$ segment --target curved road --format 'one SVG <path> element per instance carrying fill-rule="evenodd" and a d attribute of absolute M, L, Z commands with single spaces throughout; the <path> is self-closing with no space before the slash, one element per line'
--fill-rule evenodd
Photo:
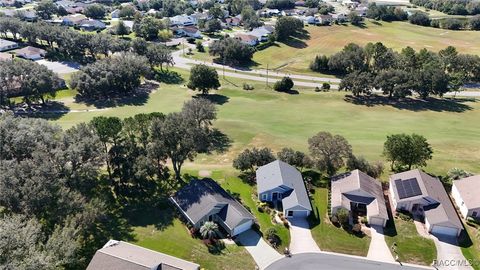
<path fill-rule="evenodd" d="M 429 268 L 417 267 L 390 263 L 379 262 L 350 256 L 346 256 L 327 253 L 303 253 L 301 254 L 296 254 L 289 258 L 285 257 L 276 261 L 264 269 L 267 270 L 289 270 L 293 269 L 298 270 L 333 270 L 331 269 L 340 270 L 397 270 L 401 269 L 406 270 L 410 270 L 433 269 Z"/>
<path fill-rule="evenodd" d="M 263 69 L 242 69 L 214 63 L 187 58 L 183 57 L 183 49 L 172 53 L 173 60 L 176 67 L 184 69 L 190 69 L 192 65 L 199 64 L 204 64 L 213 67 L 218 70 L 225 70 L 225 76 L 250 80 L 265 82 L 267 74 L 269 78 L 269 83 L 272 83 L 281 77 L 288 76 L 293 79 L 295 85 L 307 87 L 321 87 L 324 82 L 327 82 L 331 84 L 331 89 L 337 90 L 341 79 L 297 74 L 284 73 L 270 70 L 270 71 Z M 480 91 L 463 91 L 461 92 L 454 93 L 452 92 L 444 94 L 449 97 L 455 96 L 468 97 L 480 97 Z M 194 48 L 194 45 L 188 44 L 186 44 L 185 52 L 187 47 Z"/>

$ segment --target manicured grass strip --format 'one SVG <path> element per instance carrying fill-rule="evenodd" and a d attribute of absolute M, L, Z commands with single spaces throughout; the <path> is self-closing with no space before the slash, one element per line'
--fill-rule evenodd
<path fill-rule="evenodd" d="M 320 217 L 320 221 L 311 229 L 313 237 L 319 246 L 321 250 L 348 254 L 361 256 L 365 256 L 367 255 L 370 242 L 370 237 L 366 236 L 360 238 L 347 232 L 343 228 L 338 228 L 329 223 L 327 211 L 328 190 L 325 188 L 316 188 L 313 197 L 314 199 L 312 203 L 313 207 L 313 210 L 317 217 Z"/>
<path fill-rule="evenodd" d="M 185 226 L 178 219 L 174 219 L 173 224 L 163 229 L 158 229 L 153 225 L 135 227 L 134 232 L 136 236 L 134 243 L 143 247 L 147 248 L 191 261 L 200 264 L 203 269 L 220 269 L 224 270 L 237 269 L 254 269 L 255 265 L 254 261 L 245 249 L 236 245 L 226 245 L 220 254 L 213 254 L 209 252 L 207 248 L 200 239 L 195 239 L 190 236 Z"/>
<path fill-rule="evenodd" d="M 388 247 L 392 247 L 395 242 L 398 248 L 396 248 L 400 261 L 410 263 L 425 265 L 430 265 L 436 257 L 436 248 L 433 240 L 425 238 L 419 235 L 414 225 L 413 221 L 406 221 L 399 219 L 394 219 L 395 224 L 395 228 L 391 227 L 387 227 L 385 230 L 385 237 Z"/>

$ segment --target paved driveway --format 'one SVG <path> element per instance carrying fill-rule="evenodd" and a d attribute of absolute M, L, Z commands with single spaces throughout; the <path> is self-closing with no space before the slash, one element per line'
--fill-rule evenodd
<path fill-rule="evenodd" d="M 457 239 L 454 237 L 435 235 L 430 235 L 434 241 L 437 251 L 437 261 L 433 263 L 437 269 L 452 270 L 471 270 L 472 268 L 468 264 L 465 258 L 462 253 L 460 248 L 457 243 Z"/>
<path fill-rule="evenodd" d="M 290 251 L 292 254 L 305 253 L 320 252 L 320 249 L 312 237 L 308 222 L 305 218 L 289 218 L 290 226 L 290 234 L 291 238 L 290 245 Z"/>
<path fill-rule="evenodd" d="M 245 249 L 249 252 L 260 269 L 264 269 L 268 266 L 275 261 L 280 259 L 285 256 L 281 255 L 274 249 L 256 232 L 252 230 L 248 230 L 237 237 L 237 241 L 240 245 L 245 247 Z"/>
<path fill-rule="evenodd" d="M 371 235 L 371 240 L 367 256 L 367 258 L 373 260 L 377 261 L 394 263 L 395 261 L 390 251 L 390 250 L 385 241 L 383 227 L 379 226 L 372 225 L 370 229 Z"/>
<path fill-rule="evenodd" d="M 66 62 L 50 61 L 44 59 L 36 61 L 37 63 L 45 66 L 49 69 L 58 74 L 66 74 L 78 71 L 78 70 L 81 66 L 77 63 L 71 62 Z"/>

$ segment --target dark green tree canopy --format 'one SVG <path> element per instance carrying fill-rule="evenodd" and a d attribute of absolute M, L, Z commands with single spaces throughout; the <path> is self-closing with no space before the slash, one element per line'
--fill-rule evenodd
<path fill-rule="evenodd" d="M 195 90 L 198 90 L 202 92 L 202 94 L 208 94 L 209 90 L 214 89 L 218 89 L 220 86 L 220 84 L 217 71 L 212 67 L 207 66 L 202 64 L 193 66 L 190 71 L 190 78 L 188 84 L 188 88 Z"/>

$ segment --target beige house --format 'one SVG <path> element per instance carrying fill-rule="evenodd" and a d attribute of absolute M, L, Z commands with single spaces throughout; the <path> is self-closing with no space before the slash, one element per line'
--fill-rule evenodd
<path fill-rule="evenodd" d="M 467 177 L 459 180 L 453 181 L 452 189 L 451 193 L 455 203 L 458 207 L 461 213 L 464 218 L 470 217 L 480 219 L 480 197 L 478 192 L 480 183 L 480 174 L 475 176 Z"/>
<path fill-rule="evenodd" d="M 158 252 L 125 242 L 122 241 L 110 240 L 101 249 L 97 250 L 89 265 L 87 266 L 87 270 L 148 270 L 155 269 L 178 270 L 198 270 L 200 269 L 199 265 L 191 262 Z"/>
<path fill-rule="evenodd" d="M 430 233 L 435 234 L 451 236 L 458 236 L 464 228 L 453 205 L 440 180 L 427 174 L 420 170 L 416 169 L 396 174 L 390 176 L 390 197 L 393 205 L 396 210 L 401 210 L 410 212 L 416 217 L 424 217 L 426 227 Z"/>
<path fill-rule="evenodd" d="M 354 170 L 354 171 L 334 177 L 331 182 L 331 213 L 335 214 L 339 209 L 344 208 L 348 210 L 352 214 L 366 215 L 369 224 L 374 225 L 378 225 L 384 227 L 389 219 L 383 192 L 380 182 L 359 170 Z"/>

